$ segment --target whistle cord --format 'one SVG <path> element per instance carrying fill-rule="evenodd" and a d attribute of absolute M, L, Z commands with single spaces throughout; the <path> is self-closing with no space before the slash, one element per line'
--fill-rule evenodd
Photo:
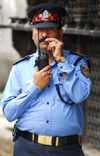
<path fill-rule="evenodd" d="M 60 99 L 66 104 L 71 105 L 76 104 L 74 102 L 70 103 L 67 102 L 62 98 L 59 87 L 59 84 L 56 84 L 56 89 L 58 93 Z"/>

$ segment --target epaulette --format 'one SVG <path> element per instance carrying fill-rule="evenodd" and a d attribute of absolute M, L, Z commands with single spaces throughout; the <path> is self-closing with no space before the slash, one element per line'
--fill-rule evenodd
<path fill-rule="evenodd" d="M 88 56 L 83 54 L 79 52 L 69 51 L 70 53 L 80 56 L 84 57 L 88 57 Z"/>
<path fill-rule="evenodd" d="M 15 62 L 12 64 L 14 65 L 22 61 L 30 58 L 30 55 L 28 55 Z"/>
<path fill-rule="evenodd" d="M 90 63 L 87 55 L 82 54 L 78 52 L 70 51 L 70 53 L 74 54 L 79 56 L 79 58 L 75 61 L 73 65 L 76 66 L 77 64 L 82 58 L 87 57 L 87 60 L 88 66 L 91 72 L 91 70 Z"/>

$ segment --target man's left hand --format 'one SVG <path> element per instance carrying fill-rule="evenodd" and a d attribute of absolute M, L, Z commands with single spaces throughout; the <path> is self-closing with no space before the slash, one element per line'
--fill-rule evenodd
<path fill-rule="evenodd" d="M 59 41 L 58 39 L 52 38 L 47 38 L 45 41 L 49 43 L 48 48 L 48 50 L 52 50 L 53 56 L 56 60 L 60 59 L 62 57 L 63 49 L 63 44 L 64 46 L 63 42 Z"/>

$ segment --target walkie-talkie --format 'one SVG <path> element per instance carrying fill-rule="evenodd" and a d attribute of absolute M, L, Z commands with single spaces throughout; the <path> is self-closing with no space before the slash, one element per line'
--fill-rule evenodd
<path fill-rule="evenodd" d="M 39 67 L 39 71 L 40 70 L 47 66 L 48 64 L 49 66 L 49 62 L 48 55 L 46 52 L 42 52 L 42 54 L 40 54 L 40 48 L 39 43 L 44 41 L 46 38 L 44 37 L 39 40 L 39 27 L 38 30 L 38 50 L 39 54 L 36 60 L 35 61 L 36 65 Z"/>

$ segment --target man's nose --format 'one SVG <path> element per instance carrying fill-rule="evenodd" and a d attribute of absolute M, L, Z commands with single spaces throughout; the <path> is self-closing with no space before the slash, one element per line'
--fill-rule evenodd
<path fill-rule="evenodd" d="M 46 30 L 44 30 L 42 35 L 43 37 L 47 37 L 48 35 L 48 31 Z"/>

